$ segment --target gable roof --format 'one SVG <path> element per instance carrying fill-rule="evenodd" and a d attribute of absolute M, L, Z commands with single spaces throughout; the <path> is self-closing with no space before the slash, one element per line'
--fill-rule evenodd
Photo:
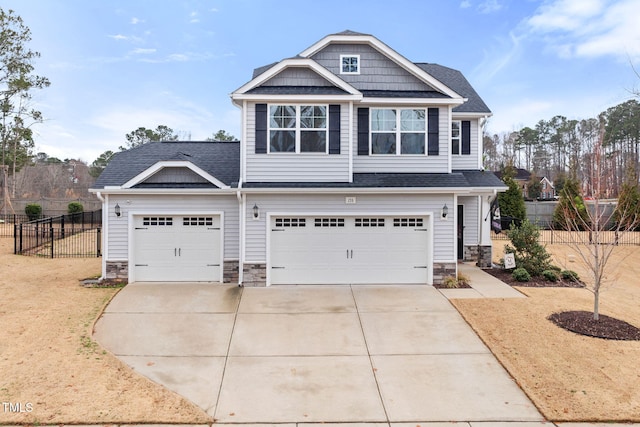
<path fill-rule="evenodd" d="M 136 178 L 159 163 L 169 164 L 169 162 L 180 163 L 188 162 L 194 165 L 194 169 L 203 171 L 228 186 L 237 187 L 239 178 L 240 160 L 240 145 L 237 141 L 231 142 L 185 142 L 171 141 L 169 142 L 151 142 L 129 150 L 117 153 L 111 160 L 94 185 L 93 189 L 104 189 L 110 187 L 120 187 Z M 214 187 L 213 183 L 207 187 Z"/>

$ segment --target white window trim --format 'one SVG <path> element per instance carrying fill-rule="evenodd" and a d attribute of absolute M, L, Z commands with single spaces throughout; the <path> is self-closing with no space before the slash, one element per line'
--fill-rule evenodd
<path fill-rule="evenodd" d="M 275 103 L 267 105 L 267 144 L 268 154 L 275 154 L 292 155 L 296 154 L 313 155 L 328 155 L 329 151 L 329 104 L 324 104 L 306 103 L 302 104 L 290 103 Z M 301 107 L 303 106 L 318 106 L 325 107 L 326 114 L 325 139 L 325 152 L 313 152 L 301 151 L 301 132 L 300 121 Z M 272 106 L 290 106 L 296 108 L 296 128 L 288 128 L 288 130 L 295 130 L 295 152 L 271 151 L 271 130 L 287 130 L 284 128 L 272 128 L 271 126 L 270 111 Z M 323 129 L 313 129 L 320 132 Z"/>
<path fill-rule="evenodd" d="M 343 54 L 345 55 L 340 55 L 339 66 L 340 74 L 351 75 L 360 75 L 361 65 L 360 55 L 356 54 Z M 356 58 L 357 62 L 357 70 L 354 72 L 345 72 L 342 67 L 344 58 Z"/>
<path fill-rule="evenodd" d="M 451 152 L 451 155 L 456 156 L 462 156 L 462 121 L 460 120 L 451 120 L 451 131 L 450 129 L 451 135 L 451 146 L 453 149 L 453 139 L 454 139 L 452 131 L 453 129 L 453 123 L 458 123 L 458 127 L 459 133 L 457 138 L 458 140 L 458 153 L 455 153 Z"/>
<path fill-rule="evenodd" d="M 371 111 L 378 110 L 396 110 L 396 131 L 372 131 L 371 121 L 374 114 L 370 114 L 369 121 L 369 156 L 391 156 L 414 157 L 426 157 L 428 154 L 428 112 L 427 108 L 402 108 L 393 107 L 389 108 L 372 108 Z M 404 110 L 423 110 L 425 113 L 425 130 L 421 132 L 415 131 L 410 131 L 402 132 L 401 127 L 401 114 L 398 113 Z M 424 154 L 402 154 L 401 149 L 401 135 L 404 133 L 424 133 L 425 137 L 424 142 Z M 375 133 L 381 133 L 396 134 L 396 150 L 395 154 L 372 153 L 372 135 Z"/>

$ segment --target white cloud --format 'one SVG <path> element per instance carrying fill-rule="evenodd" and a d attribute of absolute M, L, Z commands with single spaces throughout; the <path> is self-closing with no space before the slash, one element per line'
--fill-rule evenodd
<path fill-rule="evenodd" d="M 130 52 L 132 54 L 151 54 L 156 52 L 157 50 L 154 48 L 137 48 Z"/>
<path fill-rule="evenodd" d="M 496 39 L 496 43 L 488 49 L 484 51 L 484 57 L 482 62 L 472 71 L 473 79 L 480 85 L 485 84 L 503 69 L 509 65 L 520 53 L 521 49 L 521 37 L 511 31 L 508 38 Z"/>
<path fill-rule="evenodd" d="M 459 8 L 464 9 L 471 7 L 471 2 L 468 0 L 463 0 L 460 4 Z"/>
<path fill-rule="evenodd" d="M 549 48 L 556 52 L 560 57 L 589 57 L 614 56 L 624 61 L 640 59 L 640 27 L 638 20 L 640 13 L 640 3 L 636 0 L 619 0 L 615 1 L 593 0 L 558 0 L 541 6 L 534 16 L 528 19 L 526 23 L 531 34 L 537 34 L 542 35 Z"/>
<path fill-rule="evenodd" d="M 134 25 L 135 25 L 139 23 L 144 23 L 145 21 L 135 17 L 132 17 L 130 23 Z"/>
<path fill-rule="evenodd" d="M 127 40 L 130 38 L 121 34 L 116 34 L 118 35 L 109 35 L 107 36 L 116 40 Z"/>
<path fill-rule="evenodd" d="M 484 1 L 478 5 L 478 11 L 483 14 L 486 14 L 495 12 L 499 11 L 502 7 L 502 5 L 497 1 L 499 0 L 486 0 Z"/>

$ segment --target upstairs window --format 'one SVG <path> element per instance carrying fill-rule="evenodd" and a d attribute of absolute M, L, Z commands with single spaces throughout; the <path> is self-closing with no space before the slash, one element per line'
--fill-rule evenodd
<path fill-rule="evenodd" d="M 327 119 L 328 106 L 324 105 L 270 105 L 269 110 L 269 153 L 327 153 L 328 146 L 327 141 L 328 132 Z"/>
<path fill-rule="evenodd" d="M 454 155 L 459 155 L 461 146 L 461 121 L 451 121 L 451 146 L 452 148 L 451 153 Z"/>
<path fill-rule="evenodd" d="M 340 55 L 340 74 L 360 74 L 360 55 Z"/>
<path fill-rule="evenodd" d="M 370 139 L 371 143 L 370 149 L 370 153 L 374 155 L 378 154 L 383 155 L 424 155 L 427 130 L 426 109 L 371 109 L 370 129 L 371 131 Z"/>

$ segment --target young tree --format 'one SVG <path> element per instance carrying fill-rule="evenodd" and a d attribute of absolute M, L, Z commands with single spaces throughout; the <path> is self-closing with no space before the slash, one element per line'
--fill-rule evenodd
<path fill-rule="evenodd" d="M 552 219 L 554 228 L 562 230 L 585 230 L 589 228 L 590 222 L 590 217 L 580 191 L 579 184 L 576 179 L 570 178 L 563 182 L 563 186 L 559 193 L 559 201 L 554 211 Z"/>
<path fill-rule="evenodd" d="M 500 212 L 502 216 L 510 217 L 521 221 L 526 218 L 526 208 L 522 191 L 517 183 L 514 179 L 515 171 L 512 167 L 508 166 L 503 170 L 503 181 L 508 187 L 507 192 L 499 193 L 498 198 Z"/>
<path fill-rule="evenodd" d="M 42 121 L 41 111 L 31 108 L 30 102 L 32 90 L 45 88 L 50 84 L 48 79 L 34 74 L 34 61 L 41 55 L 25 47 L 31 40 L 31 32 L 22 19 L 11 10 L 6 12 L 0 8 L 0 168 L 2 184 L 1 189 L 5 207 L 8 196 L 8 179 L 9 171 L 14 175 L 27 161 L 34 144 L 31 126 Z M 15 194 L 15 185 L 12 190 Z"/>
<path fill-rule="evenodd" d="M 602 155 L 602 146 L 604 138 L 604 126 L 601 126 L 600 135 L 593 154 L 594 176 L 590 179 L 594 187 L 590 189 L 593 196 L 593 204 L 592 209 L 585 209 L 581 197 L 570 197 L 567 190 L 570 180 L 565 185 L 565 202 L 559 204 L 554 215 L 554 220 L 558 221 L 564 230 L 572 231 L 571 235 L 565 243 L 571 248 L 588 272 L 591 279 L 587 282 L 587 287 L 594 295 L 593 317 L 595 321 L 599 320 L 599 307 L 601 290 L 606 281 L 607 274 L 611 269 L 610 261 L 615 248 L 624 233 L 635 228 L 640 224 L 638 214 L 637 204 L 624 202 L 619 204 L 615 214 L 617 218 L 612 230 L 608 228 L 614 215 L 606 211 L 601 201 L 606 193 L 603 184 L 605 178 L 601 170 L 605 167 L 605 160 Z"/>

